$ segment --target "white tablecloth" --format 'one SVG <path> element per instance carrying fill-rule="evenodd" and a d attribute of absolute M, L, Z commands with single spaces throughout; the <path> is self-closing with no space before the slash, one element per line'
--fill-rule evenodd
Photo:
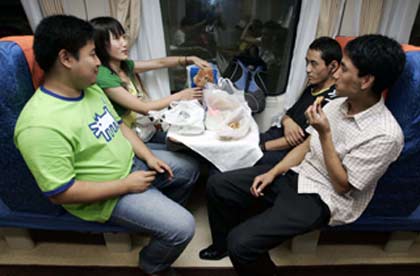
<path fill-rule="evenodd" d="M 220 140 L 214 131 L 210 131 L 206 130 L 203 134 L 191 136 L 181 135 L 176 133 L 169 128 L 167 136 L 175 139 L 201 155 L 217 167 L 222 172 L 253 166 L 263 155 L 263 154 L 259 147 L 259 132 L 258 127 L 254 120 L 252 120 L 249 133 L 241 139 L 237 140 Z"/>

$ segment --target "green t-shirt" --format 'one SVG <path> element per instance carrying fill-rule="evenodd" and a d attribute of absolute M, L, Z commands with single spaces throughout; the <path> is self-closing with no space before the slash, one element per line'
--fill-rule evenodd
<path fill-rule="evenodd" d="M 96 81 L 99 87 L 103 89 L 121 87 L 125 87 L 129 86 L 123 82 L 120 77 L 105 66 L 101 65 L 99 69 Z M 134 61 L 130 60 L 124 60 L 128 68 L 130 80 L 134 85 L 136 82 L 134 75 Z M 123 116 L 128 113 L 128 109 L 111 100 L 112 103 L 119 116 Z M 144 93 L 143 91 L 139 91 L 136 86 L 137 92 Z"/>
<path fill-rule="evenodd" d="M 15 129 L 14 139 L 16 145 L 37 182 L 42 192 L 47 196 L 52 196 L 67 190 L 76 180 L 83 181 L 104 182 L 123 178 L 127 176 L 131 169 L 134 154 L 131 145 L 123 135 L 119 128 L 120 119 L 105 94 L 96 84 L 84 90 L 79 98 L 67 98 L 56 94 L 41 86 L 26 104 L 19 117 Z M 85 220 L 103 222 L 108 220 L 119 198 L 112 199 L 86 204 L 66 204 L 62 206 L 72 214 Z"/>

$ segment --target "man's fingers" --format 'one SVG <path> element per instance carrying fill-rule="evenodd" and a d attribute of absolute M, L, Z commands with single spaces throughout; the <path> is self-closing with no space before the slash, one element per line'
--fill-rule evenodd
<path fill-rule="evenodd" d="M 251 194 L 256 197 L 258 197 L 257 189 L 260 182 L 261 182 L 260 177 L 256 177 L 254 180 L 254 181 L 251 187 Z"/>
<path fill-rule="evenodd" d="M 149 176 L 144 178 L 145 179 L 145 183 L 146 182 L 150 185 L 155 179 L 157 177 L 153 176 Z"/>
<path fill-rule="evenodd" d="M 145 177 L 154 176 L 156 175 L 156 171 L 152 171 L 151 170 L 147 171 L 143 171 L 143 173 Z"/>
<path fill-rule="evenodd" d="M 267 185 L 267 184 L 266 182 L 262 182 L 260 186 L 258 187 L 257 192 L 258 196 L 262 196 L 265 194 L 263 193 L 262 192 Z"/>
<path fill-rule="evenodd" d="M 289 134 L 287 137 L 286 135 L 286 141 L 287 141 L 289 145 L 294 146 L 294 143 L 291 138 Z"/>
<path fill-rule="evenodd" d="M 160 162 L 159 163 L 159 164 L 164 170 L 168 172 L 170 178 L 174 177 L 173 176 L 173 173 L 171 169 L 166 163 Z"/>

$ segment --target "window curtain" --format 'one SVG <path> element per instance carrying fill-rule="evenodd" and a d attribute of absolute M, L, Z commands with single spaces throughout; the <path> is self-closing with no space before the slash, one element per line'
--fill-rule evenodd
<path fill-rule="evenodd" d="M 28 0 L 20 0 L 30 25 L 33 32 L 35 31 L 36 27 L 43 17 L 42 13 L 41 8 L 38 1 Z"/>
<path fill-rule="evenodd" d="M 317 30 L 317 37 L 324 36 L 329 36 L 334 37 L 338 35 L 349 35 L 353 36 L 365 34 L 376 33 L 378 32 L 380 20 L 383 10 L 383 0 L 355 0 L 351 1 L 341 0 L 321 0 L 321 8 Z"/>
<path fill-rule="evenodd" d="M 140 24 L 141 4 L 140 0 L 109 0 L 110 12 L 111 16 L 115 18 L 122 23 L 127 34 L 129 38 L 129 47 L 131 48 L 136 41 L 138 37 L 140 28 Z"/>
<path fill-rule="evenodd" d="M 167 56 L 166 51 L 161 11 L 160 1 L 141 0 L 141 11 L 137 11 L 140 15 L 140 31 L 137 39 L 130 51 L 130 58 L 134 60 L 145 60 Z M 158 99 L 170 95 L 170 87 L 168 73 L 168 69 L 160 69 L 147 72 L 141 74 L 141 77 L 144 83 L 146 89 L 151 99 Z"/>
<path fill-rule="evenodd" d="M 360 19 L 360 29 L 359 35 L 367 34 L 378 33 L 380 20 L 382 15 L 383 9 L 383 0 L 364 0 L 362 3 Z"/>
<path fill-rule="evenodd" d="M 39 22 L 46 16 L 54 14 L 68 14 L 73 15 L 86 20 L 90 20 L 94 17 L 101 16 L 109 16 L 110 14 L 109 0 L 73 0 L 69 1 L 57 0 L 20 0 L 31 27 L 32 30 L 34 31 Z"/>
<path fill-rule="evenodd" d="M 333 37 L 337 36 L 342 21 L 342 17 L 344 12 L 345 0 L 321 0 L 321 4 L 319 17 L 316 37 L 327 36 Z"/>
<path fill-rule="evenodd" d="M 403 1 L 395 0 L 384 0 L 384 4 L 382 17 L 380 21 L 379 28 L 379 33 L 392 37 L 401 43 L 408 43 L 410 36 L 411 31 L 413 26 L 420 3 L 420 0 L 407 0 Z"/>
<path fill-rule="evenodd" d="M 294 45 L 295 45 L 292 58 L 290 71 L 285 96 L 285 105 L 282 112 L 277 115 L 282 115 L 286 109 L 290 108 L 297 100 L 302 92 L 306 81 L 306 69 L 305 60 L 306 52 L 310 44 L 315 38 L 317 31 L 317 27 L 318 19 L 320 14 L 321 0 L 302 0 L 299 21 Z"/>
<path fill-rule="evenodd" d="M 42 13 L 44 17 L 57 14 L 63 14 L 64 12 L 63 5 L 61 0 L 39 0 L 39 4 L 41 8 Z"/>

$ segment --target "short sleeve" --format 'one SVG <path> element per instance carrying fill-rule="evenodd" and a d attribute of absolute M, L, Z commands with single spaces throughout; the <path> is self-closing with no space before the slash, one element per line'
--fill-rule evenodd
<path fill-rule="evenodd" d="M 402 149 L 402 145 L 396 140 L 394 140 L 389 137 L 383 137 L 371 140 L 357 148 L 354 149 L 346 155 L 344 157 L 343 164 L 346 169 L 349 183 L 358 190 L 362 190 L 366 188 L 371 184 L 375 184 L 385 172 L 391 163 L 397 159 Z"/>
<path fill-rule="evenodd" d="M 135 64 L 133 60 L 127 60 L 124 62 L 126 62 L 129 72 L 134 72 L 134 68 Z"/>
<path fill-rule="evenodd" d="M 71 144 L 59 133 L 53 130 L 47 128 L 33 127 L 29 127 L 19 133 L 16 139 L 16 145 L 20 151 L 26 163 L 36 180 L 42 192 L 47 196 L 52 196 L 60 193 L 68 189 L 75 182 L 74 157 Z"/>
<path fill-rule="evenodd" d="M 96 82 L 99 87 L 103 89 L 119 87 L 121 86 L 121 80 L 119 76 L 113 73 L 110 69 L 106 67 L 101 65 L 99 68 L 98 73 L 96 80 Z"/>

